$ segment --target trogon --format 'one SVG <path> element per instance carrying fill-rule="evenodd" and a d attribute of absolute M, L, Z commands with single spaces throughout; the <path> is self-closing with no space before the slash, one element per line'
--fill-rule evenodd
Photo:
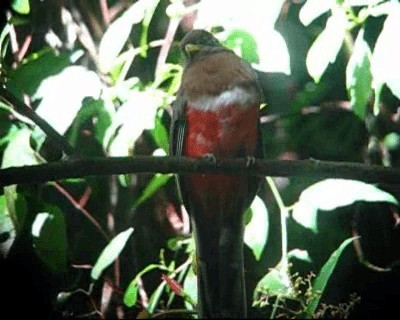
<path fill-rule="evenodd" d="M 256 74 L 249 64 L 223 45 L 209 32 L 202 30 L 193 30 L 183 38 L 180 45 L 186 61 L 177 97 L 174 103 L 170 136 L 170 155 L 196 158 L 223 159 L 245 158 L 250 163 L 256 158 L 262 158 L 262 150 L 259 120 L 261 96 Z M 244 215 L 257 193 L 262 178 L 257 176 L 210 174 L 186 174 L 177 176 L 178 186 L 185 206 L 191 218 L 196 243 L 199 313 L 200 318 L 242 318 L 246 316 L 246 301 L 243 259 Z"/>

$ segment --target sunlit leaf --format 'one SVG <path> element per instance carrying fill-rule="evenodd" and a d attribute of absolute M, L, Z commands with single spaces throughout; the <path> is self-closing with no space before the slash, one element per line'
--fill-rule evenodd
<path fill-rule="evenodd" d="M 132 155 L 132 150 L 135 142 L 145 129 L 153 129 L 155 125 L 154 118 L 159 107 L 163 105 L 163 98 L 164 94 L 159 90 L 149 89 L 145 91 L 132 90 L 127 98 L 127 101 L 121 106 L 113 117 L 111 125 L 107 130 L 104 138 L 103 145 L 106 152 L 111 156 L 127 156 Z"/>
<path fill-rule="evenodd" d="M 254 38 L 250 33 L 245 30 L 241 29 L 232 29 L 229 33 L 225 40 L 225 45 L 229 48 L 233 50 L 242 57 L 242 58 L 251 63 L 259 63 L 259 58 L 256 40 Z"/>
<path fill-rule="evenodd" d="M 221 1 L 203 0 L 200 4 L 195 23 L 195 28 L 204 29 L 209 29 L 214 26 L 222 26 L 225 31 L 217 35 L 221 40 L 225 41 L 229 38 L 231 33 L 235 34 L 239 29 L 242 33 L 242 37 L 235 36 L 228 41 L 228 46 L 235 45 L 237 49 L 236 53 L 243 56 L 243 58 L 251 62 L 256 62 L 253 66 L 260 71 L 269 72 L 279 72 L 290 74 L 290 63 L 288 50 L 284 39 L 274 28 L 282 8 L 284 1 L 280 0 L 275 1 L 253 0 L 250 5 L 245 0 L 225 0 Z M 237 41 L 241 41 L 241 43 L 232 43 L 232 40 Z M 251 35 L 245 37 L 244 33 Z M 258 62 L 255 60 L 258 55 Z"/>
<path fill-rule="evenodd" d="M 8 144 L 4 152 L 2 160 L 1 168 L 16 167 L 39 164 L 41 162 L 32 149 L 29 142 L 31 130 L 24 128 L 18 131 L 15 135 L 13 140 Z"/>
<path fill-rule="evenodd" d="M 102 72 L 106 73 L 110 71 L 113 66 L 115 60 L 128 40 L 133 25 L 141 22 L 145 14 L 146 4 L 146 0 L 140 0 L 135 3 L 110 25 L 104 34 L 100 42 L 99 49 L 99 61 Z"/>
<path fill-rule="evenodd" d="M 306 311 L 307 317 L 312 319 L 319 304 L 320 299 L 333 272 L 335 268 L 340 257 L 345 249 L 355 238 L 351 238 L 346 240 L 340 245 L 338 249 L 334 251 L 328 260 L 324 265 L 319 273 L 316 278 L 313 285 L 313 291 L 316 293 L 308 304 Z"/>
<path fill-rule="evenodd" d="M 290 62 L 290 58 L 288 49 L 285 41 L 281 34 L 273 28 L 265 30 L 266 31 L 262 33 L 256 34 L 257 45 L 258 49 L 259 63 L 253 63 L 252 66 L 256 69 L 263 72 L 268 72 L 283 73 L 287 75 L 291 75 Z"/>
<path fill-rule="evenodd" d="M 14 227 L 17 233 L 21 230 L 24 224 L 27 211 L 27 206 L 25 198 L 23 195 L 17 192 L 17 185 L 12 185 L 4 188 L 4 194 L 6 201 L 6 209 L 9 217 L 10 217 Z"/>
<path fill-rule="evenodd" d="M 347 23 L 347 19 L 345 13 L 341 10 L 335 10 L 332 15 L 328 20 L 325 28 L 313 43 L 307 54 L 306 63 L 308 71 L 315 82 L 319 82 L 321 77 L 330 63 L 334 63 L 342 45 L 345 34 Z"/>
<path fill-rule="evenodd" d="M 129 307 L 136 305 L 138 296 L 138 292 L 139 288 L 138 286 L 138 282 L 136 279 L 130 283 L 124 295 L 124 304 Z"/>
<path fill-rule="evenodd" d="M 23 100 L 23 93 L 33 96 L 42 81 L 51 76 L 59 73 L 71 63 L 76 61 L 83 53 L 82 49 L 72 52 L 65 52 L 57 54 L 49 48 L 46 48 L 41 51 L 31 54 L 28 58 L 23 61 L 23 64 L 9 74 L 9 79 L 7 83 L 7 89 L 22 100 Z M 60 92 L 65 88 L 60 87 L 56 89 Z"/>
<path fill-rule="evenodd" d="M 33 98 L 42 100 L 36 110 L 37 114 L 43 118 L 57 131 L 61 134 L 64 134 L 71 124 L 82 105 L 84 97 L 92 97 L 96 99 L 100 96 L 102 85 L 96 73 L 81 66 L 71 66 L 66 68 L 58 74 L 49 77 L 42 81 Z"/>
<path fill-rule="evenodd" d="M 161 148 L 167 153 L 169 152 L 169 134 L 167 130 L 162 122 L 162 112 L 158 112 L 155 118 L 155 127 L 152 132 L 153 132 L 153 136 L 157 145 Z"/>
<path fill-rule="evenodd" d="M 268 212 L 266 207 L 264 203 L 257 195 L 251 205 L 250 209 L 252 213 L 250 222 L 246 225 L 245 229 L 244 240 L 245 244 L 250 247 L 257 260 L 261 259 L 260 258 L 268 238 L 268 231 L 269 227 L 268 218 Z"/>
<path fill-rule="evenodd" d="M 291 280 L 287 261 L 285 262 L 281 261 L 276 267 L 271 269 L 257 284 L 253 294 L 253 301 L 258 301 L 264 296 L 271 297 L 275 296 L 280 297 L 291 298 L 295 297 L 295 291 Z"/>
<path fill-rule="evenodd" d="M 380 95 L 380 91 L 384 83 L 386 83 L 396 97 L 400 99 L 400 60 L 397 53 L 393 46 L 393 39 L 397 39 L 400 28 L 400 4 L 396 1 L 391 1 L 391 8 L 389 14 L 386 19 L 381 32 L 376 42 L 372 59 L 372 70 L 374 87 L 376 95 Z M 378 111 L 376 102 L 373 112 L 377 113 Z"/>
<path fill-rule="evenodd" d="M 346 85 L 350 98 L 353 111 L 356 115 L 362 119 L 364 119 L 367 111 L 367 105 L 372 93 L 372 89 L 371 84 L 372 84 L 371 65 L 370 61 L 371 57 L 371 51 L 368 45 L 364 39 L 364 28 L 359 33 L 355 42 L 354 49 L 347 66 L 346 73 Z"/>
<path fill-rule="evenodd" d="M 317 220 L 318 210 L 330 211 L 340 207 L 348 206 L 357 201 L 376 202 L 385 202 L 397 205 L 398 201 L 390 194 L 376 187 L 376 186 L 359 181 L 340 179 L 328 179 L 316 183 L 305 189 L 301 194 L 298 202 L 294 205 L 293 212 L 293 218 L 303 226 L 312 230 L 318 232 Z"/>
<path fill-rule="evenodd" d="M 7 46 L 9 38 L 8 37 L 9 33 L 11 29 L 11 24 L 7 23 L 1 32 L 0 37 L 0 58 L 1 56 L 0 63 L 1 66 L 1 60 L 5 57 L 6 53 Z"/>
<path fill-rule="evenodd" d="M 185 299 L 185 307 L 189 310 L 193 310 L 193 306 L 189 301 L 192 300 L 190 301 L 196 302 L 198 301 L 197 284 L 197 277 L 194 272 L 193 268 L 189 268 L 189 270 L 184 280 L 183 285 L 183 289 L 186 295 L 191 298 L 189 300 Z"/>
<path fill-rule="evenodd" d="M 29 0 L 13 0 L 11 6 L 13 10 L 20 14 L 29 14 L 30 10 Z"/>
<path fill-rule="evenodd" d="M 310 23 L 323 14 L 329 11 L 334 3 L 335 5 L 335 0 L 307 0 L 303 6 L 302 7 L 299 13 L 299 18 L 302 23 L 307 27 Z"/>
<path fill-rule="evenodd" d="M 129 238 L 133 232 L 133 228 L 130 228 L 125 231 L 120 233 L 111 240 L 109 244 L 105 247 L 97 260 L 91 272 L 91 277 L 93 280 L 97 280 L 105 269 L 113 263 L 117 258 L 125 246 Z"/>
<path fill-rule="evenodd" d="M 287 253 L 289 261 L 290 260 L 293 259 L 295 259 L 307 262 L 312 262 L 311 258 L 309 255 L 308 251 L 299 249 L 294 249 Z"/>
<path fill-rule="evenodd" d="M 144 57 L 148 56 L 147 55 L 147 50 L 148 34 L 149 26 L 155 11 L 160 1 L 161 0 L 148 0 L 144 3 L 146 4 L 145 11 L 142 24 L 142 30 L 140 42 L 141 49 L 142 47 L 141 54 Z"/>
<path fill-rule="evenodd" d="M 168 90 L 167 90 L 169 95 L 173 95 L 177 92 L 180 85 L 180 82 L 183 69 L 180 65 L 165 63 L 155 70 L 155 80 L 153 84 L 154 87 L 157 88 L 162 84 L 166 82 L 167 81 L 171 80 L 169 86 Z"/>
<path fill-rule="evenodd" d="M 16 234 L 14 226 L 12 220 L 8 211 L 6 197 L 5 195 L 1 195 L 0 198 L 0 258 L 5 259 L 14 241 Z"/>
<path fill-rule="evenodd" d="M 87 120 L 91 119 L 95 122 L 94 131 L 94 135 L 97 141 L 101 144 L 103 143 L 104 136 L 107 129 L 111 123 L 112 115 L 110 111 L 106 108 L 103 100 L 99 99 L 97 100 L 91 99 L 85 101 L 82 107 L 79 111 L 73 123 L 69 133 L 70 140 L 72 145 L 76 144 L 79 137 L 81 127 Z"/>
<path fill-rule="evenodd" d="M 47 205 L 45 208 L 45 212 L 41 212 L 37 214 L 32 226 L 31 230 L 33 238 L 33 246 L 40 259 L 53 271 L 58 272 L 62 272 L 66 270 L 67 262 L 67 244 L 66 229 L 64 215 L 58 207 Z"/>
<path fill-rule="evenodd" d="M 173 175 L 171 174 L 161 174 L 157 173 L 151 180 L 143 191 L 140 196 L 134 204 L 133 207 L 137 207 L 144 202 L 150 198 L 163 186 L 168 182 Z"/>
<path fill-rule="evenodd" d="M 137 302 L 138 292 L 138 282 L 141 277 L 145 274 L 153 270 L 158 269 L 165 270 L 165 269 L 162 265 L 156 264 L 151 264 L 147 266 L 141 271 L 140 271 L 130 283 L 128 287 L 125 292 L 123 300 L 125 305 L 129 307 L 135 306 Z"/>

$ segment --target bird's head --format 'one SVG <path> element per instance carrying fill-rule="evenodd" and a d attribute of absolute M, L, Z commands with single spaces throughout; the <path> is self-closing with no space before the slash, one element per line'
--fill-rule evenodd
<path fill-rule="evenodd" d="M 204 30 L 194 30 L 185 35 L 180 44 L 181 51 L 182 51 L 185 57 L 188 62 L 192 61 L 199 53 L 203 52 L 207 52 L 218 51 L 222 49 L 225 49 L 217 39 L 210 33 Z"/>

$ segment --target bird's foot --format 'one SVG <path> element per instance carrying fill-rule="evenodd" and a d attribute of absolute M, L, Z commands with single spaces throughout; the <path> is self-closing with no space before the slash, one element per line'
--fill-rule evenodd
<path fill-rule="evenodd" d="M 218 163 L 217 162 L 217 160 L 214 154 L 210 153 L 207 153 L 203 155 L 202 158 L 207 160 L 208 161 L 213 163 L 214 164 Z"/>
<path fill-rule="evenodd" d="M 256 161 L 255 157 L 251 156 L 247 156 L 246 159 L 246 167 L 249 167 L 255 164 Z"/>

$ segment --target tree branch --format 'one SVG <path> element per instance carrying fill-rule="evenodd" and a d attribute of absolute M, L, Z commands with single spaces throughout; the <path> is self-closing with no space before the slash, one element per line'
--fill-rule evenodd
<path fill-rule="evenodd" d="M 377 166 L 373 166 L 356 163 L 335 162 L 312 160 L 256 160 L 254 164 L 246 166 L 247 159 L 219 160 L 215 163 L 206 159 L 195 159 L 183 157 L 167 157 L 137 156 L 136 157 L 94 158 L 71 160 L 67 162 L 57 162 L 45 164 L 0 170 L 0 187 L 15 184 L 26 184 L 60 180 L 70 178 L 82 178 L 88 176 L 136 173 L 214 173 L 274 176 L 309 176 L 317 178 L 333 178 L 354 179 L 369 182 L 376 182 L 396 184 L 400 184 L 400 169 L 396 169 Z"/>

